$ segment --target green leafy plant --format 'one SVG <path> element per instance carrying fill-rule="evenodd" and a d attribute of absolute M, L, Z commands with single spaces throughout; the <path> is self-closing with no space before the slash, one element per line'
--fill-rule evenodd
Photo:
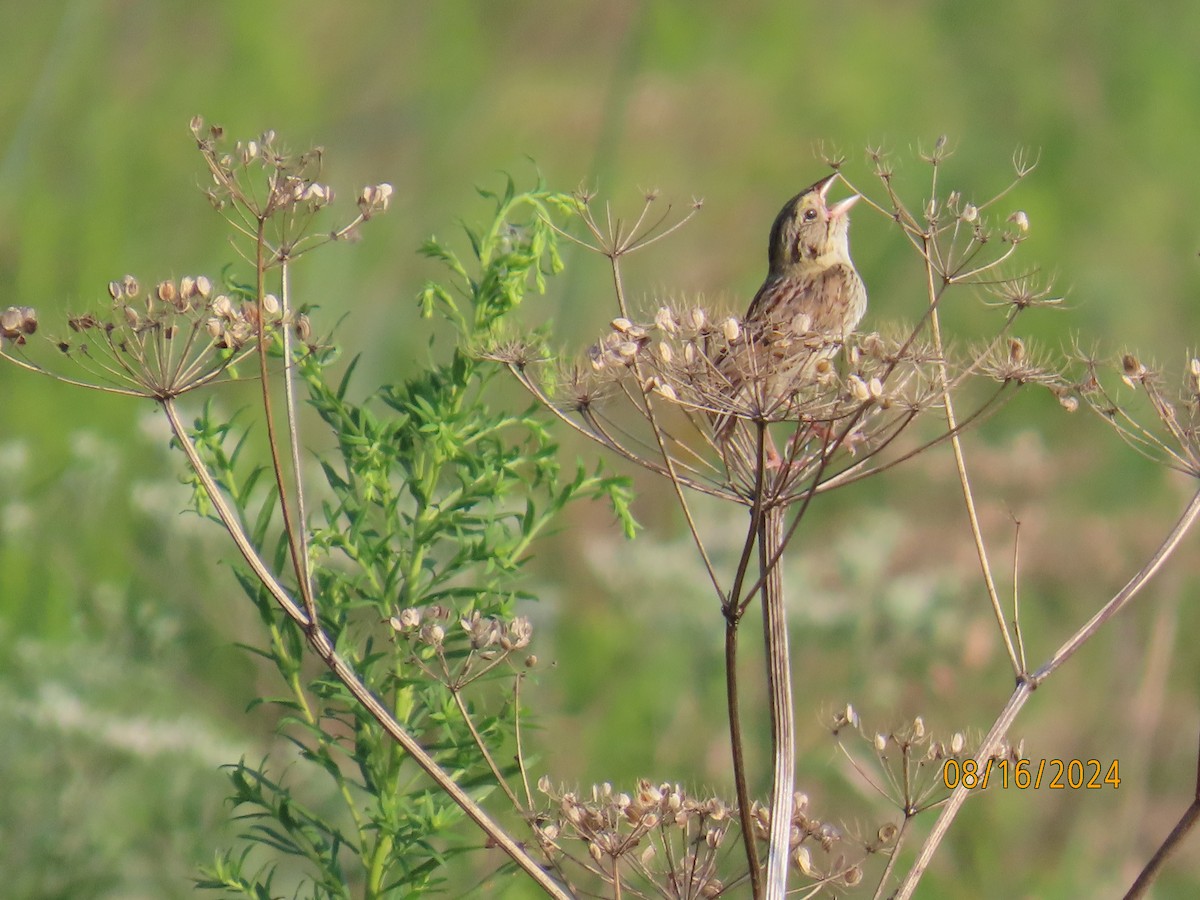
<path fill-rule="evenodd" d="M 279 879 L 298 880 L 313 897 L 386 896 L 421 893 L 445 882 L 443 864 L 468 846 L 452 827 L 468 816 L 539 879 L 553 884 L 482 807 L 491 792 L 501 788 L 520 815 L 532 816 L 529 787 L 519 766 L 496 761 L 516 744 L 521 681 L 531 665 L 529 620 L 519 614 L 520 576 L 533 541 L 577 497 L 608 497 L 627 531 L 633 530 L 624 481 L 579 469 L 564 478 L 553 439 L 538 416 L 492 408 L 488 387 L 500 369 L 469 351 L 561 267 L 549 216 L 573 209 L 573 199 L 538 186 L 520 193 L 509 179 L 484 231 L 467 230 L 472 259 L 466 264 L 434 239 L 422 249 L 451 269 L 450 285 L 427 284 L 420 297 L 423 313 L 450 321 L 457 340 L 403 382 L 384 386 L 362 401 L 352 399 L 353 361 L 334 384 L 327 376 L 338 352 L 314 338 L 312 321 L 289 295 L 289 272 L 299 257 L 325 243 L 347 238 L 388 207 L 392 188 L 385 184 L 362 189 L 352 221 L 328 232 L 315 229 L 334 192 L 319 180 L 322 153 L 287 154 L 272 133 L 227 147 L 221 129 L 191 126 L 214 183 L 208 198 L 241 240 L 255 271 L 248 284 L 197 277 L 159 282 L 147 291 L 131 276 L 110 284 L 111 311 L 73 316 L 58 349 L 84 373 L 56 378 L 157 401 L 188 461 L 196 509 L 228 529 L 244 561 L 237 580 L 260 613 L 265 641 L 243 644 L 275 668 L 283 691 L 257 700 L 280 710 L 279 727 L 301 765 L 271 759 L 229 766 L 232 810 L 244 826 L 244 846 L 219 855 L 199 886 L 255 897 L 274 896 Z M 245 377 L 249 369 L 260 381 L 265 463 L 249 416 L 223 417 L 210 402 L 186 425 L 180 399 L 216 383 Z M 299 388 L 335 446 L 306 471 Z M 12 342 L 25 368 L 48 371 L 23 353 L 36 314 L 21 307 Z"/>

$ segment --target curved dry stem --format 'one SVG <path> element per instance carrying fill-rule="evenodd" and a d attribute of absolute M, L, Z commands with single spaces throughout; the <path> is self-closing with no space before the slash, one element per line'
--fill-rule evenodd
<path fill-rule="evenodd" d="M 1134 900 L 1145 896 L 1165 865 L 1181 844 L 1183 840 L 1200 821 L 1200 754 L 1198 753 L 1196 782 L 1192 801 L 1171 831 L 1139 874 L 1128 891 L 1124 896 L 1125 900 Z"/>
<path fill-rule="evenodd" d="M 301 460 L 293 358 L 292 353 L 292 331 L 286 324 L 281 328 L 282 352 L 284 362 L 283 379 L 286 421 L 293 480 L 296 486 L 296 506 L 299 529 L 298 537 L 301 578 L 305 586 L 301 592 L 310 621 L 316 621 L 317 615 L 313 596 L 305 495 L 301 469 Z M 282 320 L 285 324 L 289 320 L 290 306 L 290 266 L 286 259 L 281 265 L 281 292 L 280 301 Z M 260 294 L 260 320 L 262 310 Z"/>
<path fill-rule="evenodd" d="M 1052 673 L 1076 652 L 1114 615 L 1129 604 L 1172 555 L 1200 516 L 1200 491 L 1198 491 L 1151 558 L 1101 610 L 1071 636 L 1034 675 L 1020 677 L 1015 689 L 980 746 L 975 759 L 980 771 L 1005 737 L 1013 722 L 1032 694 Z M 960 785 L 949 797 L 915 861 L 894 896 L 896 900 L 907 900 L 912 894 L 971 790 Z"/>
<path fill-rule="evenodd" d="M 280 443 L 270 393 L 271 382 L 268 369 L 268 340 L 266 332 L 264 302 L 266 294 L 265 218 L 260 218 L 258 224 L 256 250 L 256 299 L 259 309 L 256 326 L 263 410 L 272 470 L 278 493 L 278 502 L 294 570 L 305 610 L 305 628 L 317 628 L 315 602 L 312 595 L 307 554 L 303 549 L 300 533 L 306 528 L 303 520 L 296 522 L 289 496 L 280 451 Z M 303 494 L 303 487 L 298 478 L 295 487 L 297 495 Z M 290 360 L 285 357 L 285 369 L 290 368 Z M 293 438 L 298 440 L 292 428 Z"/>
<path fill-rule="evenodd" d="M 955 414 L 945 364 L 942 360 L 943 346 L 939 317 L 936 309 L 932 309 L 930 316 L 931 333 L 935 349 L 939 357 L 937 368 L 942 381 L 944 410 L 957 472 L 964 499 L 969 524 L 989 600 L 1014 674 L 1019 678 L 1024 674 L 1019 656 L 1008 628 L 988 556 L 974 500 Z M 938 292 L 934 280 L 934 271 L 926 256 L 927 286 L 931 307 L 936 303 Z"/>

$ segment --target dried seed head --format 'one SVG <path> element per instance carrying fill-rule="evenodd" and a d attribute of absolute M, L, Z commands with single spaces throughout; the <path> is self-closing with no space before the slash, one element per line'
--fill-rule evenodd
<path fill-rule="evenodd" d="M 364 218 L 368 218 L 376 212 L 384 212 L 388 209 L 393 191 L 392 185 L 384 183 L 364 187 L 361 191 L 358 200 L 358 205 Z"/>
<path fill-rule="evenodd" d="M 509 622 L 506 630 L 500 634 L 500 644 L 506 650 L 520 650 L 528 646 L 531 640 L 532 632 L 532 625 L 530 620 L 523 616 L 518 616 Z"/>
<path fill-rule="evenodd" d="M 264 312 L 271 316 L 276 316 L 279 312 L 281 307 L 278 299 L 274 294 L 268 293 L 262 298 L 262 307 Z"/>
<path fill-rule="evenodd" d="M 115 280 L 108 283 L 108 293 L 113 300 L 118 300 L 123 296 L 124 290 L 123 283 Z"/>
<path fill-rule="evenodd" d="M 607 360 L 603 348 L 598 344 L 594 344 L 589 347 L 588 352 L 589 360 L 593 371 L 598 372 L 602 371 L 607 365 Z"/>
<path fill-rule="evenodd" d="M 25 336 L 34 334 L 37 330 L 38 322 L 36 310 L 32 307 L 26 306 L 17 306 L 6 309 L 0 317 L 5 324 L 0 326 L 0 336 L 14 339 L 19 345 L 25 342 Z"/>
<path fill-rule="evenodd" d="M 952 754 L 956 755 L 961 753 L 965 746 L 965 737 L 962 732 L 955 732 L 952 736 L 950 744 L 950 749 Z"/>
<path fill-rule="evenodd" d="M 311 322 L 307 314 L 302 313 L 295 319 L 295 332 L 298 338 L 303 342 L 307 344 L 310 340 L 312 332 Z"/>
<path fill-rule="evenodd" d="M 623 317 L 619 317 L 612 320 L 610 324 L 614 331 L 624 334 L 630 331 L 634 324 L 628 319 Z"/>
<path fill-rule="evenodd" d="M 654 391 L 666 399 L 672 402 L 676 402 L 678 399 L 677 395 L 673 387 L 670 384 L 662 383 L 654 386 Z"/>
<path fill-rule="evenodd" d="M 231 300 L 227 295 L 221 294 L 212 300 L 211 305 L 211 311 L 220 318 L 227 320 L 232 320 L 236 318 L 236 313 Z"/>
<path fill-rule="evenodd" d="M 732 317 L 727 317 L 722 324 L 722 329 L 726 340 L 731 344 L 736 342 L 740 334 L 740 326 L 736 318 Z"/>
<path fill-rule="evenodd" d="M 663 341 L 657 344 L 657 351 L 662 364 L 669 365 L 671 362 L 673 354 L 671 346 L 667 342 Z"/>
<path fill-rule="evenodd" d="M 1020 362 L 1026 357 L 1026 347 L 1022 340 L 1014 337 L 1009 340 L 1009 359 L 1013 362 Z"/>
<path fill-rule="evenodd" d="M 196 277 L 196 289 L 200 296 L 207 300 L 211 293 L 212 289 L 212 282 L 204 275 Z"/>
<path fill-rule="evenodd" d="M 692 309 L 689 314 L 691 325 L 696 331 L 700 331 L 705 327 L 707 320 L 705 311 L 698 307 Z"/>
<path fill-rule="evenodd" d="M 1027 232 L 1030 226 L 1029 219 L 1025 211 L 1021 210 L 1017 210 L 1008 217 L 1008 221 L 1014 223 L 1021 232 Z"/>
<path fill-rule="evenodd" d="M 969 203 L 963 210 L 961 214 L 962 221 L 969 223 L 973 223 L 977 220 L 979 215 L 977 207 Z"/>
<path fill-rule="evenodd" d="M 156 287 L 156 294 L 159 300 L 165 303 L 173 303 L 178 295 L 176 285 L 171 281 L 162 281 Z"/>
<path fill-rule="evenodd" d="M 1058 399 L 1061 406 L 1068 412 L 1076 412 L 1079 406 L 1079 401 L 1077 397 L 1071 394 L 1064 393 L 1059 395 Z"/>
<path fill-rule="evenodd" d="M 401 627 L 406 630 L 417 628 L 420 624 L 422 616 L 422 610 L 416 607 L 409 607 L 401 610 L 398 617 Z"/>
<path fill-rule="evenodd" d="M 914 719 L 912 728 L 913 736 L 914 738 L 919 740 L 925 736 L 926 732 L 925 724 L 922 717 L 919 716 Z"/>
<path fill-rule="evenodd" d="M 887 736 L 881 733 L 876 733 L 874 740 L 874 745 L 876 752 L 882 753 L 886 748 L 888 740 Z"/>
<path fill-rule="evenodd" d="M 661 330 L 670 335 L 674 335 L 677 330 L 676 322 L 671 310 L 664 306 L 659 308 L 655 316 L 655 324 Z"/>
<path fill-rule="evenodd" d="M 441 625 L 434 623 L 425 626 L 421 628 L 419 633 L 422 640 L 427 644 L 434 647 L 439 647 L 443 644 L 445 636 L 445 631 Z"/>
<path fill-rule="evenodd" d="M 796 848 L 792 856 L 793 863 L 801 873 L 808 877 L 812 877 L 818 874 L 812 863 L 811 854 L 808 848 L 804 846 L 801 846 Z"/>
<path fill-rule="evenodd" d="M 125 297 L 132 298 L 136 297 L 140 291 L 140 285 L 135 277 L 127 274 L 122 281 L 122 290 Z"/>
<path fill-rule="evenodd" d="M 193 298 L 197 293 L 196 286 L 196 280 L 190 276 L 183 276 L 180 280 L 179 284 L 178 295 L 180 301 L 186 302 Z"/>
<path fill-rule="evenodd" d="M 315 183 L 311 183 L 305 190 L 301 199 L 315 207 L 320 207 L 332 203 L 334 196 L 334 192 L 332 188 L 326 185 Z"/>

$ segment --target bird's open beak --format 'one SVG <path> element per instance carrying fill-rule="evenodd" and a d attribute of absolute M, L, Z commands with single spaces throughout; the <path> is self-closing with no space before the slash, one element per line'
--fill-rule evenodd
<path fill-rule="evenodd" d="M 838 179 L 838 172 L 835 171 L 825 178 L 817 183 L 815 187 L 822 200 L 825 201 L 830 188 Z"/>
<path fill-rule="evenodd" d="M 831 218 L 834 218 L 845 215 L 849 210 L 861 197 L 861 195 L 855 194 L 835 204 L 829 208 L 829 214 Z"/>
<path fill-rule="evenodd" d="M 827 208 L 830 219 L 845 215 L 854 204 L 860 199 L 860 195 L 855 194 Z M 832 186 L 839 178 L 839 173 L 835 172 L 822 181 L 818 182 L 817 189 L 822 201 L 826 201 L 828 192 Z"/>

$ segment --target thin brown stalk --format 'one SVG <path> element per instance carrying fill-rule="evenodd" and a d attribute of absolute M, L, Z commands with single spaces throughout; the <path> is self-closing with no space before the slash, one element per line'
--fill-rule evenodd
<path fill-rule="evenodd" d="M 477 729 L 462 697 L 461 690 L 450 688 L 451 695 L 460 714 L 497 784 L 518 812 L 525 812 L 519 800 L 500 771 L 493 758 L 482 736 Z"/>
<path fill-rule="evenodd" d="M 957 472 L 962 491 L 969 524 L 989 600 L 1014 674 L 1019 677 L 1023 674 L 1020 659 L 1008 629 L 998 591 L 995 583 L 974 500 L 948 382 L 948 374 L 943 356 L 943 343 L 938 312 L 934 308 L 930 315 L 931 335 L 938 358 L 937 367 L 943 388 L 944 410 Z M 926 262 L 927 288 L 932 306 L 937 296 L 933 268 Z"/>
<path fill-rule="evenodd" d="M 752 807 L 746 775 L 746 765 L 740 715 L 740 708 L 737 673 L 738 628 L 741 620 L 731 610 L 726 617 L 724 651 L 727 709 L 735 786 L 740 824 L 753 897 L 758 898 L 762 896 L 762 873 L 758 856 Z"/>
<path fill-rule="evenodd" d="M 263 302 L 266 292 L 265 280 L 267 265 L 264 253 L 266 245 L 265 230 L 266 218 L 259 218 L 256 248 L 256 296 L 258 311 L 256 326 L 263 412 L 272 469 L 278 493 L 278 502 L 292 562 L 305 613 L 304 628 L 317 628 L 317 622 L 314 603 L 307 574 L 306 560 L 302 553 L 299 531 L 304 527 L 304 522 L 297 524 L 294 520 L 280 453 L 280 442 L 272 406 L 268 365 L 268 349 Z"/>
<path fill-rule="evenodd" d="M 290 301 L 289 265 L 286 259 L 281 265 L 281 294 L 280 298 L 282 353 L 284 362 L 283 379 L 285 412 L 293 479 L 296 489 L 295 493 L 298 524 L 299 563 L 300 575 L 305 586 L 301 591 L 306 611 L 311 621 L 316 621 L 317 615 L 312 590 L 311 563 L 309 555 L 308 529 L 304 486 L 302 477 L 298 419 L 292 351 L 292 333 L 288 324 Z M 262 327 L 262 310 L 260 305 L 260 330 Z"/>
<path fill-rule="evenodd" d="M 528 809 L 533 810 L 533 801 L 523 748 L 520 712 L 520 690 L 524 676 L 519 672 L 514 679 L 513 699 L 515 747 L 515 758 L 519 771 Z"/>
<path fill-rule="evenodd" d="M 880 900 L 897 863 L 899 854 L 909 829 L 913 817 L 906 814 L 902 820 L 888 856 L 888 861 L 881 875 L 875 891 L 871 900 Z"/>
<path fill-rule="evenodd" d="M 659 452 L 691 536 L 699 553 L 709 579 L 723 605 L 726 596 L 699 532 L 684 490 L 684 483 L 677 471 L 673 457 L 667 450 L 665 436 L 654 412 L 651 399 L 647 396 L 645 400 L 647 416 Z M 614 287 L 622 315 L 628 314 L 620 268 L 620 255 L 610 255 L 610 261 Z M 645 383 L 640 363 L 635 356 L 634 367 L 639 384 Z"/>
<path fill-rule="evenodd" d="M 1196 782 L 1192 801 L 1171 831 L 1139 874 L 1125 896 L 1125 900 L 1134 900 L 1145 896 L 1165 865 L 1177 850 L 1187 836 L 1200 820 L 1200 752 L 1198 752 Z"/>

